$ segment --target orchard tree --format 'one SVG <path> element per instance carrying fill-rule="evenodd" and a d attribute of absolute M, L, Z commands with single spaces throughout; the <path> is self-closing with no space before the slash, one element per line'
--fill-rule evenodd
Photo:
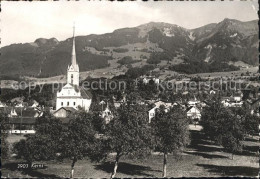
<path fill-rule="evenodd" d="M 70 178 L 73 178 L 74 174 L 74 170 L 75 164 L 77 161 L 82 159 L 88 156 L 90 149 L 92 146 L 94 142 L 96 133 L 92 124 L 92 114 L 90 114 L 85 112 L 81 112 L 72 116 L 67 127 L 67 129 L 63 132 L 61 146 L 61 153 L 60 158 L 68 158 L 72 160 L 71 167 Z"/>
<path fill-rule="evenodd" d="M 226 150 L 232 154 L 232 161 L 233 159 L 234 153 L 236 152 L 240 152 L 242 149 L 242 144 L 238 137 L 235 137 L 234 133 L 233 132 L 235 131 L 230 131 L 228 132 L 224 134 L 223 133 L 222 140 L 222 145 Z M 238 130 L 237 132 L 239 132 Z"/>
<path fill-rule="evenodd" d="M 155 138 L 155 149 L 164 154 L 163 165 L 163 173 L 162 177 L 166 177 L 167 175 L 167 157 L 169 153 L 176 155 L 187 145 L 189 144 L 189 132 L 188 125 L 189 123 L 187 118 L 185 114 L 180 108 L 176 107 L 168 109 L 162 106 L 160 106 L 160 107 L 156 112 L 156 114 L 151 123 L 153 131 L 153 134 Z"/>
<path fill-rule="evenodd" d="M 243 124 L 243 119 L 239 113 L 241 113 L 237 110 L 233 110 L 229 108 L 224 107 L 218 100 L 217 102 L 210 105 L 210 106 L 205 108 L 203 113 L 202 114 L 201 123 L 203 127 L 203 130 L 206 136 L 209 136 L 210 139 L 218 144 L 223 146 L 227 151 L 232 153 L 232 160 L 233 158 L 233 154 L 236 152 L 240 152 L 242 149 L 242 141 L 244 137 L 245 133 L 244 127 Z"/>
<path fill-rule="evenodd" d="M 44 160 L 48 161 L 49 160 L 56 159 L 57 155 L 56 154 L 60 152 L 60 147 L 62 136 L 62 132 L 65 128 L 61 121 L 50 116 L 50 114 L 44 114 L 44 115 L 36 120 L 35 129 L 36 133 L 32 135 L 28 135 L 26 139 L 23 139 L 18 142 L 14 144 L 14 151 L 17 155 L 19 157 L 24 159 L 28 162 L 31 163 L 34 161 Z"/>
<path fill-rule="evenodd" d="M 254 135 L 258 135 L 259 129 L 260 117 L 255 114 L 251 114 L 253 115 L 246 115 L 244 120 L 243 123 L 244 130 L 246 131 L 246 134 L 248 134 L 252 136 Z"/>
<path fill-rule="evenodd" d="M 29 135 L 25 140 L 22 140 L 15 144 L 14 149 L 18 156 L 26 160 L 30 163 L 33 161 L 38 161 L 43 160 L 47 161 L 55 159 L 61 160 L 65 158 L 68 158 L 72 160 L 71 168 L 70 177 L 73 178 L 75 164 L 78 160 L 82 159 L 88 155 L 89 148 L 92 144 L 94 139 L 95 131 L 91 124 L 92 120 L 92 114 L 88 114 L 84 112 L 80 111 L 71 115 L 70 120 L 68 124 L 63 124 L 60 120 L 50 116 L 50 114 L 46 114 L 42 117 L 37 120 L 35 130 L 37 132 L 33 135 Z"/>
<path fill-rule="evenodd" d="M 1 158 L 5 159 L 9 157 L 9 153 L 10 147 L 8 146 L 10 146 L 7 140 L 8 135 L 8 131 L 10 128 L 9 124 L 8 123 L 8 118 L 7 114 L 1 112 L 0 115 L 0 122 L 1 138 Z"/>
<path fill-rule="evenodd" d="M 151 153 L 150 152 L 152 142 L 152 138 L 150 126 L 148 124 L 148 115 L 146 111 L 145 106 L 137 105 L 130 105 L 124 104 L 126 105 L 121 105 L 117 113 L 111 121 L 107 125 L 103 134 L 103 137 L 100 138 L 99 142 L 96 143 L 94 149 L 93 147 L 91 159 L 97 161 L 101 161 L 106 159 L 110 153 L 116 153 L 113 172 L 112 170 L 111 178 L 115 178 L 119 164 L 120 158 L 123 156 L 134 158 L 141 158 Z"/>
<path fill-rule="evenodd" d="M 203 131 L 205 135 L 206 136 L 213 141 L 218 142 L 216 143 L 221 144 L 221 139 L 222 135 L 225 131 L 223 124 L 228 119 L 229 119 L 233 118 L 232 111 L 228 108 L 224 107 L 219 100 L 215 100 L 217 101 L 215 103 L 211 103 L 208 107 L 207 105 L 202 112 L 201 121 L 200 121 L 203 128 Z"/>
<path fill-rule="evenodd" d="M 253 111 L 253 113 L 251 113 L 251 109 L 248 106 L 244 105 L 243 104 L 242 108 L 239 108 L 233 112 L 242 120 L 242 125 L 244 129 L 245 134 L 253 136 L 254 135 L 258 135 L 257 133 L 259 132 L 258 125 L 259 127 L 260 118 L 257 114 L 256 111 Z"/>

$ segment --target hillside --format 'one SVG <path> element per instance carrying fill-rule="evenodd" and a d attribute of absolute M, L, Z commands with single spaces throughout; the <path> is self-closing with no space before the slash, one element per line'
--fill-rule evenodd
<path fill-rule="evenodd" d="M 152 22 L 135 27 L 119 29 L 112 32 L 100 35 L 76 36 L 76 47 L 77 59 L 81 72 L 86 71 L 105 68 L 120 69 L 126 66 L 121 64 L 123 57 L 132 57 L 133 61 L 126 65 L 137 66 L 142 66 L 148 64 L 157 64 L 160 66 L 164 60 L 171 64 L 182 63 L 194 63 L 191 61 L 204 62 L 209 64 L 220 63 L 225 63 L 241 61 L 251 65 L 258 65 L 258 27 L 257 20 L 246 22 L 230 19 L 225 19 L 219 23 L 210 24 L 194 29 L 186 29 L 177 25 L 160 22 Z M 20 76 L 43 77 L 50 77 L 65 74 L 67 67 L 70 62 L 70 58 L 72 42 L 70 38 L 63 41 L 59 41 L 54 38 L 49 39 L 39 38 L 32 43 L 14 44 L 7 46 L 1 48 L 0 65 L 0 77 L 9 78 L 15 78 Z"/>

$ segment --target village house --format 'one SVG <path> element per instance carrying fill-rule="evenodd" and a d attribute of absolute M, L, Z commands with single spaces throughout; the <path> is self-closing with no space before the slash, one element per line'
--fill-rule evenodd
<path fill-rule="evenodd" d="M 148 121 L 150 123 L 152 118 L 155 117 L 156 109 L 158 109 L 161 105 L 164 106 L 166 111 L 168 111 L 170 108 L 171 107 L 173 106 L 172 103 L 166 103 L 162 101 L 158 101 L 154 103 L 155 106 L 151 109 L 148 111 L 148 116 L 149 114 Z"/>
<path fill-rule="evenodd" d="M 0 101 L 0 108 L 1 108 L 8 106 L 4 103 Z"/>
<path fill-rule="evenodd" d="M 141 78 L 144 84 L 147 84 L 151 81 L 149 80 L 153 80 L 155 84 L 159 84 L 160 83 L 160 79 L 155 77 L 155 76 L 150 75 L 148 76 L 144 75 L 146 76 L 141 76 Z"/>
<path fill-rule="evenodd" d="M 126 96 L 127 95 L 123 94 L 123 98 L 121 100 L 117 101 L 116 101 L 115 97 L 113 97 L 113 101 L 115 108 L 119 108 L 122 104 L 126 102 Z"/>
<path fill-rule="evenodd" d="M 8 123 L 9 123 L 11 128 L 9 132 L 17 134 L 22 133 L 24 134 L 35 133 L 34 126 L 35 123 L 37 118 L 42 116 L 43 114 L 43 112 L 38 110 L 38 109 L 30 107 L 26 108 L 22 107 L 16 108 L 18 107 L 4 107 L 6 108 L 1 108 L 1 110 L 0 112 L 5 113 L 8 115 Z"/>
<path fill-rule="evenodd" d="M 233 97 L 223 97 L 221 101 L 222 104 L 226 107 L 242 107 L 243 103 L 243 102 L 241 98 L 241 96 L 233 96 L 235 97 L 231 96 Z"/>
<path fill-rule="evenodd" d="M 28 105 L 34 108 L 38 107 L 39 105 L 39 103 L 35 100 L 34 100 L 30 101 L 30 103 Z"/>
<path fill-rule="evenodd" d="M 20 108 L 24 107 L 24 103 L 22 102 L 15 105 L 15 107 L 19 108 L 20 106 Z"/>
<path fill-rule="evenodd" d="M 260 98 L 259 98 L 255 100 L 249 100 L 249 99 L 245 101 L 245 104 L 249 107 L 251 115 L 252 114 L 256 114 L 258 117 L 260 115 L 259 112 L 260 106 L 259 108 L 260 104 Z"/>
<path fill-rule="evenodd" d="M 194 94 L 194 99 L 189 100 L 186 105 L 187 105 L 187 107 L 195 106 L 199 104 L 200 102 L 200 101 L 196 99 L 195 95 Z"/>
<path fill-rule="evenodd" d="M 53 112 L 53 116 L 57 117 L 58 118 L 65 118 L 67 117 L 74 112 L 77 111 L 75 108 L 71 107 L 62 107 L 57 110 Z"/>
<path fill-rule="evenodd" d="M 208 93 L 212 94 L 216 94 L 216 91 L 214 90 L 210 90 L 210 92 Z"/>
<path fill-rule="evenodd" d="M 101 116 L 105 121 L 106 125 L 107 124 L 113 119 L 113 115 L 110 109 L 109 110 L 108 102 L 107 105 L 104 111 L 102 111 Z"/>
<path fill-rule="evenodd" d="M 196 106 L 191 106 L 189 107 L 188 107 L 186 111 L 187 115 L 187 117 L 193 120 L 197 119 L 200 120 L 201 118 L 201 110 Z"/>

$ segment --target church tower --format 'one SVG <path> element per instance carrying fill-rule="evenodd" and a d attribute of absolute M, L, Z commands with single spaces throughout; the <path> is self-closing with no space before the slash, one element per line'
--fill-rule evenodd
<path fill-rule="evenodd" d="M 56 107 L 56 111 L 52 114 L 56 117 L 61 118 L 68 117 L 69 113 L 79 109 L 79 107 L 83 108 L 85 111 L 89 111 L 90 106 L 92 101 L 92 97 L 90 93 L 83 88 L 79 86 L 79 67 L 76 61 L 75 39 L 75 27 L 73 27 L 72 49 L 71 62 L 72 63 L 68 66 L 67 73 L 67 83 L 66 85 L 62 87 L 61 91 L 57 91 Z"/>
<path fill-rule="evenodd" d="M 74 37 L 75 31 L 75 26 L 73 26 L 73 40 L 72 49 L 71 64 L 72 65 L 68 66 L 67 73 L 67 84 L 69 84 L 79 86 L 79 67 L 76 61 L 76 57 L 75 42 L 75 35 Z"/>

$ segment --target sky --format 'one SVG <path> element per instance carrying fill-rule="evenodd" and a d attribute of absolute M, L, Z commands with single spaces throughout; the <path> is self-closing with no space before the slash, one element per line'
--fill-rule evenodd
<path fill-rule="evenodd" d="M 134 2 L 83 1 L 80 1 L 30 2 L 1 1 L 1 7 L 2 11 L 0 15 L 1 23 L 1 47 L 14 43 L 21 43 L 32 42 L 39 38 L 50 38 L 55 37 L 60 41 L 68 38 L 72 36 L 72 32 L 73 22 L 75 22 L 76 30 L 75 29 L 76 36 L 92 34 L 100 34 L 112 32 L 116 29 L 128 27 L 133 27 L 150 22 L 164 22 L 178 25 L 188 29 L 193 29 L 211 23 L 217 23 L 221 21 L 225 18 L 235 19 L 245 21 L 258 19 L 257 12 L 259 8 L 258 4 L 256 0 L 238 1 L 239 0 L 229 1 L 217 1 L 172 1 L 156 2 L 152 1 L 144 2 L 140 1 Z"/>

